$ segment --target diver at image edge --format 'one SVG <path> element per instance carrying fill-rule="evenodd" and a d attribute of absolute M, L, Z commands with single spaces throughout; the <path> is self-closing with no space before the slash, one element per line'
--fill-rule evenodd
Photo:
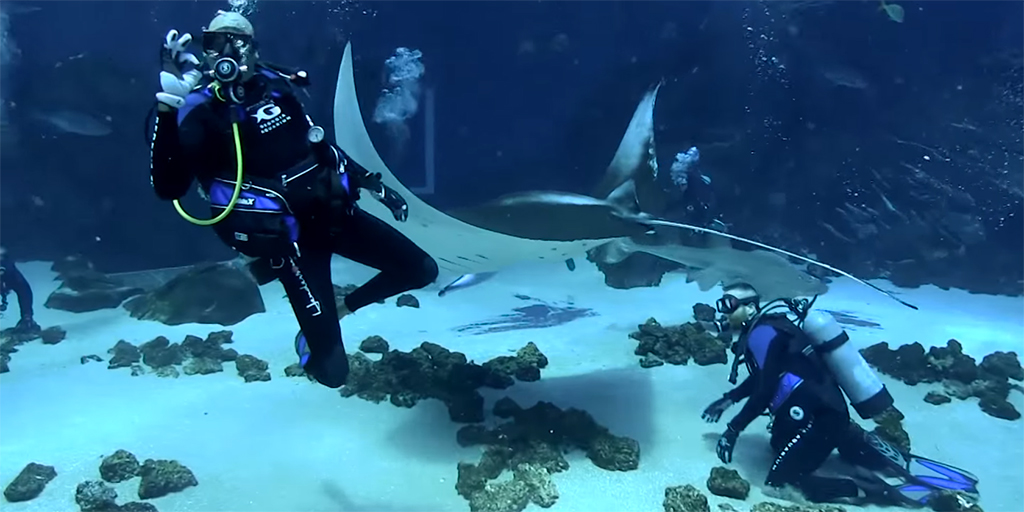
<path fill-rule="evenodd" d="M 345 383 L 349 370 L 338 318 L 377 301 L 430 284 L 437 278 L 438 266 L 430 256 L 390 225 L 362 210 L 356 203 L 363 188 L 390 209 L 397 221 L 406 221 L 409 207 L 401 196 L 382 183 L 380 174 L 370 173 L 325 139 L 323 128 L 314 125 L 296 96 L 296 88 L 308 85 L 306 73 L 259 60 L 253 26 L 239 13 L 219 11 L 202 34 L 203 58 L 207 72 L 183 68 L 200 66 L 199 59 L 187 51 L 192 36 L 170 30 L 162 46 L 161 91 L 157 93 L 156 118 L 151 144 L 151 181 L 158 198 L 172 202 L 183 218 L 197 225 L 211 225 L 221 240 L 242 254 L 256 259 L 249 266 L 260 285 L 276 278 L 282 283 L 301 329 L 295 338 L 295 349 L 306 372 L 322 384 L 336 389 Z M 380 270 L 376 276 L 346 296 L 340 309 L 336 304 L 331 275 L 332 253 Z M 190 189 L 197 180 L 215 216 L 207 221 L 188 216 L 178 202 Z"/>
<path fill-rule="evenodd" d="M 770 302 L 762 307 L 757 291 L 750 284 L 739 283 L 724 287 L 723 297 L 717 301 L 717 311 L 725 316 L 707 329 L 739 333 L 733 349 L 735 356 L 730 382 L 735 384 L 739 364 L 745 363 L 749 374 L 744 381 L 708 406 L 701 415 L 707 422 L 717 422 L 728 407 L 746 398 L 747 402 L 731 421 L 717 443 L 717 456 L 725 463 L 730 463 L 738 436 L 752 421 L 766 411 L 770 417 L 770 444 L 775 457 L 764 483 L 767 487 L 795 486 L 809 501 L 868 503 L 904 506 L 923 506 L 939 490 L 955 490 L 977 500 L 976 477 L 965 471 L 911 454 L 904 454 L 872 433 L 864 431 L 850 416 L 846 396 L 863 420 L 874 417 L 893 406 L 892 397 L 830 313 L 810 310 L 814 301 L 789 299 Z M 836 449 L 842 460 L 856 469 L 850 477 L 828 477 L 814 474 Z"/>
<path fill-rule="evenodd" d="M 13 330 L 17 333 L 30 335 L 40 332 L 41 328 L 33 319 L 33 293 L 30 285 L 11 259 L 4 248 L 0 247 L 0 315 L 7 311 L 8 305 L 8 294 L 12 291 L 16 294 L 20 311 L 20 318 Z"/>

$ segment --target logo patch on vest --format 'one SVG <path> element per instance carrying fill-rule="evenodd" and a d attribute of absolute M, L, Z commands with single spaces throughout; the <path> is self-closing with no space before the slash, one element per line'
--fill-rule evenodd
<path fill-rule="evenodd" d="M 251 112 L 255 112 L 249 115 L 254 118 L 261 134 L 265 134 L 282 125 L 292 118 L 288 115 L 284 114 L 281 108 L 270 100 L 266 100 L 247 109 Z"/>

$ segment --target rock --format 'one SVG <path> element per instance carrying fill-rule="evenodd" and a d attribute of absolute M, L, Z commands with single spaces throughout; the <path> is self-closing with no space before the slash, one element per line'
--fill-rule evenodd
<path fill-rule="evenodd" d="M 911 449 L 911 441 L 907 432 L 902 426 L 902 422 L 904 415 L 892 406 L 873 418 L 877 425 L 873 432 L 884 440 L 892 444 L 905 454 L 909 454 Z"/>
<path fill-rule="evenodd" d="M 530 501 L 543 508 L 549 508 L 554 505 L 559 497 L 558 491 L 555 485 L 551 479 L 550 474 L 546 468 L 527 463 L 516 465 L 513 471 L 514 476 L 513 481 L 519 481 L 526 485 Z"/>
<path fill-rule="evenodd" d="M 750 491 L 750 484 L 735 470 L 719 466 L 713 468 L 707 481 L 708 490 L 715 495 L 741 500 L 745 500 L 748 496 Z"/>
<path fill-rule="evenodd" d="M 165 378 L 176 378 L 180 377 L 180 373 L 176 366 L 166 366 L 155 369 L 155 373 L 158 377 Z"/>
<path fill-rule="evenodd" d="M 554 505 L 560 495 L 550 477 L 551 472 L 547 468 L 527 462 L 518 462 L 514 460 L 510 449 L 490 447 L 483 453 L 479 464 L 459 463 L 456 487 L 457 492 L 469 501 L 470 509 L 480 511 L 522 511 L 531 502 L 543 508 L 548 508 Z M 507 469 L 513 471 L 513 479 L 502 482 L 491 482 L 503 474 Z"/>
<path fill-rule="evenodd" d="M 1001 400 L 980 399 L 979 406 L 983 412 L 997 418 L 1012 421 L 1016 420 L 1021 418 L 1021 414 L 1010 402 L 1000 399 Z"/>
<path fill-rule="evenodd" d="M 59 288 L 49 295 L 44 304 L 47 308 L 79 313 L 116 308 L 126 300 L 145 292 L 140 288 L 127 286 L 119 280 L 95 271 L 91 267 L 67 268 L 59 276 L 63 283 Z"/>
<path fill-rule="evenodd" d="M 945 347 L 933 347 L 926 353 L 918 342 L 892 350 L 883 342 L 866 348 L 861 351 L 867 361 L 881 372 L 899 379 L 907 384 L 914 385 L 923 382 L 942 382 L 948 395 L 960 399 L 977 396 L 982 411 L 994 417 L 1011 421 L 1021 418 L 1020 414 L 1012 404 L 1007 401 L 1011 388 L 1009 380 L 1024 376 L 1017 355 L 1012 352 L 995 352 L 986 356 L 980 365 L 976 365 L 973 358 L 962 353 L 962 345 L 956 340 L 950 339 Z"/>
<path fill-rule="evenodd" d="M 197 486 L 198 482 L 191 470 L 174 460 L 159 460 L 147 459 L 143 464 L 140 470 L 141 479 L 138 492 L 139 499 L 149 499 L 162 497 L 174 492 L 179 492 L 191 486 Z"/>
<path fill-rule="evenodd" d="M 1003 378 L 1018 381 L 1024 380 L 1024 368 L 1022 368 L 1018 355 L 1014 352 L 1007 352 L 997 351 L 985 356 L 979 366 L 980 369 L 995 378 Z"/>
<path fill-rule="evenodd" d="M 564 471 L 568 466 L 562 452 L 572 449 L 583 450 L 595 465 L 603 469 L 615 471 L 628 471 L 638 468 L 640 453 L 639 444 L 633 439 L 613 435 L 585 412 L 577 409 L 563 410 L 548 402 L 539 402 L 526 410 L 522 408 L 506 397 L 495 404 L 494 411 L 495 416 L 513 419 L 491 429 L 478 425 L 468 425 L 457 432 L 457 441 L 461 446 L 484 445 L 495 446 L 507 449 L 513 461 L 529 462 L 546 468 L 550 472 Z"/>
<path fill-rule="evenodd" d="M 651 354 L 647 354 L 640 359 L 640 366 L 643 368 L 651 368 L 661 366 L 665 364 L 662 360 Z"/>
<path fill-rule="evenodd" d="M 116 490 L 101 481 L 86 481 L 81 483 L 76 487 L 75 500 L 82 512 L 112 512 L 120 509 L 115 502 L 118 496 Z"/>
<path fill-rule="evenodd" d="M 57 475 L 54 467 L 32 462 L 26 465 L 10 484 L 4 489 L 4 497 L 9 502 L 22 502 L 31 500 L 39 496 L 47 484 L 54 479 Z"/>
<path fill-rule="evenodd" d="M 771 502 L 761 502 L 756 504 L 751 508 L 751 512 L 846 512 L 844 508 L 834 505 L 810 505 L 806 506 L 800 505 L 789 505 Z"/>
<path fill-rule="evenodd" d="M 483 367 L 493 371 L 498 374 L 513 377 L 517 380 L 525 382 L 534 382 L 540 379 L 540 370 L 548 366 L 548 359 L 532 341 L 518 351 L 516 356 L 500 356 L 484 363 Z"/>
<path fill-rule="evenodd" d="M 929 508 L 936 512 L 983 512 L 981 508 L 970 499 L 962 494 L 955 491 L 947 490 L 943 490 L 932 495 L 929 499 L 927 504 Z"/>
<path fill-rule="evenodd" d="M 103 360 L 99 355 L 89 354 L 91 355 L 80 356 L 80 363 L 84 365 L 85 364 L 91 361 L 98 362 L 103 362 Z"/>
<path fill-rule="evenodd" d="M 374 402 L 386 400 L 399 407 L 412 407 L 421 400 L 431 398 L 440 400 L 446 404 L 452 421 L 460 423 L 472 423 L 484 421 L 483 398 L 477 390 L 482 387 L 504 389 L 512 385 L 516 379 L 525 381 L 539 379 L 540 368 L 547 365 L 547 358 L 530 343 L 514 356 L 502 356 L 480 365 L 468 362 L 464 354 L 452 352 L 437 344 L 425 342 L 407 353 L 391 349 L 378 361 L 373 361 L 360 351 L 349 355 L 350 373 L 346 384 L 338 392 L 344 397 L 356 396 Z M 381 346 L 387 342 L 382 339 L 376 343 Z"/>
<path fill-rule="evenodd" d="M 695 321 L 700 322 L 713 322 L 716 317 L 716 309 L 708 304 L 700 303 L 693 304 L 693 312 Z"/>
<path fill-rule="evenodd" d="M 597 466 L 608 471 L 629 471 L 637 469 L 639 464 L 640 450 L 639 443 L 632 438 L 615 436 L 610 434 L 598 435 L 592 440 L 587 448 L 587 456 Z"/>
<path fill-rule="evenodd" d="M 117 510 L 117 512 L 158 512 L 158 509 L 153 504 L 146 502 L 139 502 L 128 502 L 120 506 Z"/>
<path fill-rule="evenodd" d="M 191 358 L 183 365 L 183 373 L 186 375 L 206 375 L 221 372 L 223 371 L 223 365 L 221 361 L 208 358 Z"/>
<path fill-rule="evenodd" d="M 663 506 L 665 512 L 710 512 L 710 509 L 707 497 L 692 485 L 688 485 L 670 487 L 666 488 Z"/>
<path fill-rule="evenodd" d="M 130 479 L 139 475 L 141 467 L 137 458 L 132 453 L 122 449 L 119 449 L 112 454 L 104 458 L 100 464 L 99 471 L 101 478 L 105 481 L 111 483 L 119 483 Z"/>
<path fill-rule="evenodd" d="M 939 392 L 931 391 L 925 395 L 924 400 L 926 402 L 935 405 L 939 405 L 951 402 L 951 398 L 947 395 Z"/>
<path fill-rule="evenodd" d="M 372 335 L 362 341 L 359 346 L 359 350 L 366 353 L 386 354 L 389 350 L 389 344 L 385 339 L 377 335 Z"/>
<path fill-rule="evenodd" d="M 714 364 L 726 364 L 728 360 L 726 344 L 706 331 L 698 323 L 689 323 L 673 327 L 664 327 L 651 317 L 645 323 L 638 326 L 638 331 L 631 333 L 630 337 L 638 341 L 638 345 L 634 352 L 638 356 L 654 355 L 659 359 L 670 364 L 685 365 L 692 358 L 696 364 L 703 366 Z"/>
<path fill-rule="evenodd" d="M 254 314 L 266 312 L 259 286 L 247 272 L 227 263 L 199 265 L 180 274 L 158 288 L 130 300 L 124 306 L 133 318 L 158 321 L 167 325 L 180 325 L 186 323 L 233 325 Z"/>
<path fill-rule="evenodd" d="M 120 340 L 107 352 L 113 355 L 108 363 L 108 369 L 114 369 L 133 366 L 141 361 L 142 355 L 138 347 L 124 340 Z"/>
<path fill-rule="evenodd" d="M 169 366 L 182 364 L 185 358 L 185 354 L 180 344 L 175 343 L 173 344 L 165 337 L 160 336 L 139 346 L 139 350 L 142 355 L 142 362 L 152 368 L 157 369 Z"/>
<path fill-rule="evenodd" d="M 238 355 L 235 363 L 237 372 L 247 383 L 261 381 L 270 381 L 271 377 L 268 371 L 269 363 L 251 355 Z"/>
<path fill-rule="evenodd" d="M 406 307 L 419 308 L 420 306 L 418 299 L 414 296 L 410 294 L 403 294 L 398 297 L 396 303 L 398 307 Z"/>
<path fill-rule="evenodd" d="M 297 363 L 293 363 L 285 368 L 284 372 L 286 377 L 292 377 L 307 376 L 301 364 Z"/>
<path fill-rule="evenodd" d="M 54 326 L 42 330 L 40 333 L 40 338 L 43 344 L 50 345 L 54 345 L 59 343 L 65 339 L 67 333 L 60 326 Z"/>

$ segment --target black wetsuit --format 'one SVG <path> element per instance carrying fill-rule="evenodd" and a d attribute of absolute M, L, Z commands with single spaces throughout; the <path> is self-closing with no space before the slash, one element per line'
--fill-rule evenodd
<path fill-rule="evenodd" d="M 17 268 L 12 260 L 4 253 L 0 258 L 0 295 L 2 298 L 3 309 L 7 308 L 7 296 L 12 291 L 16 294 L 20 311 L 20 319 L 24 321 L 31 321 L 33 317 L 33 294 L 30 285 L 23 275 Z"/>
<path fill-rule="evenodd" d="M 858 497 L 859 487 L 853 479 L 824 477 L 813 474 L 827 459 L 835 449 L 846 450 L 855 443 L 858 449 L 863 440 L 852 434 L 850 414 L 842 391 L 818 355 L 811 350 L 805 350 L 809 345 L 806 335 L 784 315 L 766 315 L 741 335 L 740 346 L 744 347 L 744 358 L 750 374 L 741 384 L 725 395 L 734 402 L 749 398 L 741 410 L 729 423 L 729 427 L 739 433 L 766 410 L 772 415 L 771 446 L 776 456 L 765 481 L 767 486 L 778 487 L 789 484 L 798 487 L 810 501 L 829 502 L 839 498 Z"/>
<path fill-rule="evenodd" d="M 180 110 L 158 113 L 152 148 L 152 181 L 156 194 L 163 200 L 179 199 L 196 179 L 208 194 L 213 206 L 224 206 L 235 182 L 236 166 L 232 119 L 238 122 L 245 182 L 254 186 L 247 188 L 229 216 L 213 227 L 224 241 L 245 254 L 267 259 L 286 291 L 310 354 L 305 370 L 323 384 L 335 388 L 344 384 L 348 374 L 348 361 L 343 347 L 331 275 L 331 258 L 334 253 L 380 270 L 379 274 L 344 298 L 349 312 L 391 296 L 428 285 L 436 279 L 438 270 L 434 259 L 388 224 L 357 208 L 358 189 L 370 175 L 334 147 L 328 146 L 328 158 L 308 141 L 307 132 L 312 125 L 287 78 L 260 67 L 260 71 L 245 83 L 244 101 L 239 106 L 220 101 L 209 87 L 195 90 Z M 224 211 L 213 207 L 214 214 Z"/>

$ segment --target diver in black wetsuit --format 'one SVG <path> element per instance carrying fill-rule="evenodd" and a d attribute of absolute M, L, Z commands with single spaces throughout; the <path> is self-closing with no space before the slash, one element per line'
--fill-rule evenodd
<path fill-rule="evenodd" d="M 8 295 L 12 290 L 17 296 L 20 313 L 20 318 L 14 329 L 18 333 L 31 334 L 37 333 L 42 329 L 33 319 L 33 295 L 31 286 L 9 257 L 5 249 L 0 248 L 0 313 L 5 312 L 8 306 Z"/>
<path fill-rule="evenodd" d="M 718 312 L 727 315 L 730 327 L 741 329 L 736 351 L 738 360 L 744 360 L 750 375 L 738 386 L 710 405 L 703 413 L 704 420 L 715 422 L 729 406 L 747 397 L 747 402 L 730 422 L 718 441 L 717 452 L 722 462 L 729 463 L 739 434 L 757 417 L 767 410 L 771 417 L 771 446 L 776 456 L 764 483 L 769 487 L 796 486 L 810 501 L 829 502 L 844 498 L 868 498 L 854 479 L 826 477 L 813 474 L 838 447 L 841 451 L 856 450 L 863 438 L 854 434 L 843 388 L 818 350 L 836 349 L 846 341 L 845 335 L 819 344 L 804 329 L 817 333 L 806 325 L 803 330 L 784 314 L 774 314 L 761 310 L 758 293 L 746 283 L 726 287 L 724 297 L 718 301 Z M 892 397 L 876 378 L 862 378 L 851 395 L 863 399 L 854 405 L 867 417 L 871 417 L 892 405 Z M 825 347 L 829 341 L 837 347 Z"/>
<path fill-rule="evenodd" d="M 747 401 L 718 440 L 717 453 L 722 462 L 729 463 L 739 434 L 758 416 L 767 411 L 770 417 L 771 447 L 776 457 L 764 482 L 768 487 L 796 486 L 810 501 L 868 503 L 912 507 L 925 506 L 938 491 L 951 490 L 971 501 L 978 500 L 977 478 L 965 470 L 901 451 L 854 423 L 849 413 L 847 398 L 862 420 L 872 418 L 893 406 L 893 398 L 832 316 L 826 312 L 812 310 L 813 300 L 780 299 L 761 306 L 759 294 L 750 285 L 741 283 L 725 287 L 716 309 L 725 317 L 705 328 L 739 334 L 730 382 L 735 383 L 739 364 L 745 361 L 749 375 L 741 384 L 707 406 L 702 415 L 707 422 L 717 422 L 728 408 L 746 397 Z M 814 474 L 835 449 L 852 470 L 850 477 L 827 477 Z"/>
<path fill-rule="evenodd" d="M 188 217 L 176 202 L 180 213 L 195 224 L 212 225 L 221 239 L 241 253 L 257 259 L 251 269 L 261 284 L 276 276 L 284 286 L 301 329 L 294 342 L 304 369 L 322 384 L 334 388 L 344 385 L 349 369 L 341 335 L 329 263 L 335 253 L 381 271 L 375 277 L 345 297 L 341 315 L 403 292 L 425 286 L 437 279 L 438 267 L 431 257 L 394 228 L 357 207 L 359 189 L 365 189 L 391 210 L 397 221 L 407 220 L 408 205 L 395 191 L 382 184 L 380 175 L 369 173 L 324 139 L 324 129 L 313 125 L 296 96 L 294 88 L 307 85 L 306 73 L 259 61 L 252 25 L 240 14 L 220 11 L 203 33 L 203 56 L 211 72 L 181 71 L 186 64 L 199 65 L 199 60 L 186 51 L 192 36 L 169 32 L 162 50 L 163 65 L 151 157 L 151 178 L 157 196 L 166 201 L 182 198 L 196 179 L 210 201 L 214 218 L 206 222 Z"/>

